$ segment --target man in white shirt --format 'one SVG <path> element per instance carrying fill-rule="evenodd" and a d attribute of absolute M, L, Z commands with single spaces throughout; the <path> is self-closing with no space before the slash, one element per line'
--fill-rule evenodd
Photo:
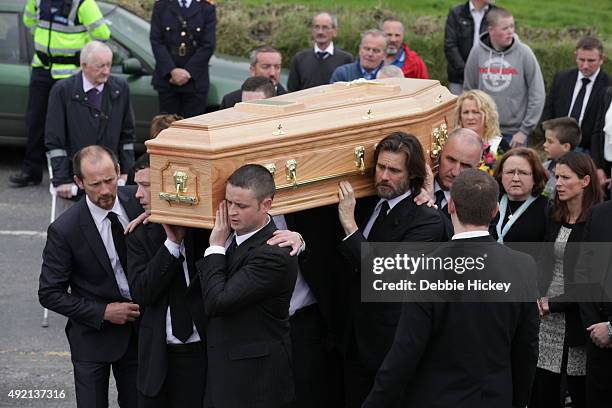
<path fill-rule="evenodd" d="M 603 101 L 603 95 L 607 86 L 610 85 L 610 76 L 601 68 L 604 61 L 604 53 L 602 41 L 594 37 L 584 37 L 578 41 L 575 51 L 576 68 L 560 71 L 555 76 L 546 101 L 541 121 L 567 116 L 575 118 L 581 128 L 582 138 L 579 148 L 587 153 L 592 150 L 591 142 L 596 125 L 597 114 Z"/>
<path fill-rule="evenodd" d="M 74 157 L 74 180 L 87 195 L 49 226 L 40 277 L 39 300 L 43 306 L 67 317 L 66 333 L 69 342 L 74 372 L 77 407 L 108 407 L 108 384 L 110 371 L 112 367 L 118 391 L 118 402 L 120 407 L 137 407 L 136 377 L 137 365 L 137 322 L 140 315 L 140 305 L 133 303 L 126 276 L 127 264 L 127 254 L 123 232 L 129 221 L 141 213 L 142 209 L 134 199 L 134 189 L 129 187 L 117 188 L 119 166 L 116 156 L 106 147 L 93 145 L 80 150 Z"/>

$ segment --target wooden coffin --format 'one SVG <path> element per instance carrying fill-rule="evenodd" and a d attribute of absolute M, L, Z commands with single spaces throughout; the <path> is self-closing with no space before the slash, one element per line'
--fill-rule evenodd
<path fill-rule="evenodd" d="M 265 166 L 274 174 L 277 190 L 272 211 L 273 215 L 293 212 L 337 202 L 337 185 L 340 180 L 349 180 L 360 197 L 374 194 L 372 177 L 373 155 L 376 144 L 389 133 L 399 130 L 415 134 L 421 142 L 430 160 L 435 158 L 445 140 L 455 97 L 437 81 L 393 78 L 376 81 L 339 82 L 268 99 L 239 103 L 233 108 L 175 122 L 155 139 L 146 142 L 151 161 L 152 221 L 212 229 L 216 210 L 225 193 L 225 182 L 234 170 L 247 163 L 257 163 Z"/>

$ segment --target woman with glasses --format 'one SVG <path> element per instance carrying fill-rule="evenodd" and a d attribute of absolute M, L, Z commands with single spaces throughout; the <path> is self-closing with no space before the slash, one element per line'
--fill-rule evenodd
<path fill-rule="evenodd" d="M 493 221 L 490 229 L 491 234 L 499 243 L 510 242 L 540 242 L 544 239 L 546 221 L 547 199 L 541 195 L 547 179 L 547 174 L 534 150 L 527 148 L 521 147 L 509 150 L 500 160 L 495 171 L 494 175 L 500 186 L 500 192 L 499 213 Z"/>
<path fill-rule="evenodd" d="M 573 280 L 573 270 L 578 254 L 578 242 L 582 241 L 586 219 L 592 206 L 602 201 L 603 194 L 597 178 L 597 169 L 591 158 L 586 154 L 571 152 L 560 158 L 556 165 L 556 192 L 553 207 L 549 214 L 545 237 L 546 241 L 555 243 L 544 249 L 538 263 L 539 269 L 538 285 L 542 296 L 538 301 L 541 319 L 539 339 L 539 355 L 534 388 L 530 408 L 565 407 L 566 386 L 570 395 L 573 408 L 585 407 L 586 346 L 587 334 L 581 321 L 577 303 L 567 301 Z"/>

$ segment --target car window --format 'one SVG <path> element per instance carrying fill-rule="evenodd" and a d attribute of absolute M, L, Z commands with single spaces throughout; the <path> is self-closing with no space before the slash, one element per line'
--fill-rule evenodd
<path fill-rule="evenodd" d="M 122 73 L 122 65 L 124 60 L 131 57 L 131 52 L 116 41 L 111 38 L 107 42 L 107 44 L 111 49 L 113 53 L 113 60 L 112 65 L 111 72 L 116 73 Z"/>
<path fill-rule="evenodd" d="M 0 63 L 19 63 L 21 58 L 19 39 L 19 17 L 17 13 L 8 13 L 4 12 L 0 14 Z"/>

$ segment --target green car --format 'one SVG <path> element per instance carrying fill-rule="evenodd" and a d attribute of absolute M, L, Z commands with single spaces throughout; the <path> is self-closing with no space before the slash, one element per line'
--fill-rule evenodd
<path fill-rule="evenodd" d="M 148 138 L 149 126 L 152 117 L 158 113 L 158 102 L 157 93 L 151 85 L 151 77 L 155 63 L 149 39 L 150 23 L 119 6 L 102 2 L 97 2 L 111 29 L 111 38 L 108 43 L 114 53 L 112 71 L 114 75 L 124 77 L 129 83 L 136 124 L 137 150 L 143 150 L 142 142 Z M 0 0 L 0 145 L 25 145 L 27 138 L 25 127 L 25 118 L 30 72 L 30 65 L 34 52 L 32 38 L 28 29 L 22 24 L 22 14 L 27 0 Z M 239 88 L 249 75 L 249 62 L 244 58 L 212 56 L 209 64 L 210 86 L 208 98 L 208 110 L 217 110 L 223 95 Z"/>

